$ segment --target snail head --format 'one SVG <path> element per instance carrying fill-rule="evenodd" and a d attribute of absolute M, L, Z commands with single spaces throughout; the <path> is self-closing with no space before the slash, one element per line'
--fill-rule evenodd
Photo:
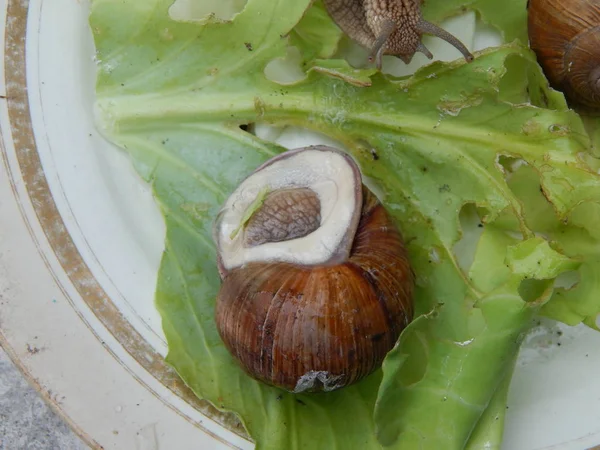
<path fill-rule="evenodd" d="M 473 56 L 464 45 L 456 37 L 434 24 L 426 21 L 422 18 L 419 0 L 365 0 L 364 4 L 366 19 L 368 25 L 375 37 L 371 50 L 370 61 L 375 61 L 377 67 L 381 70 L 383 54 L 395 55 L 408 65 L 416 52 L 422 53 L 432 60 L 433 56 L 420 39 L 424 33 L 436 36 L 451 44 L 460 51 L 468 62 L 473 61 Z"/>

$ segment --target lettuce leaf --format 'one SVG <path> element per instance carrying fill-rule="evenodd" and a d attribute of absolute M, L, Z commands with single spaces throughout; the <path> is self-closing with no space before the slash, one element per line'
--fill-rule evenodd
<path fill-rule="evenodd" d="M 432 63 L 409 78 L 397 79 L 350 67 L 345 61 L 329 59 L 340 38 L 339 31 L 324 15 L 320 2 L 309 10 L 310 0 L 250 0 L 232 21 L 177 22 L 168 16 L 172 0 L 93 0 L 90 21 L 98 55 L 97 121 L 105 137 L 128 152 L 139 174 L 151 185 L 168 227 L 155 298 L 169 346 L 168 360 L 194 392 L 220 409 L 237 413 L 259 449 L 402 448 L 440 449 L 487 448 L 500 445 L 503 406 L 519 344 L 534 315 L 541 312 L 568 323 L 593 322 L 600 311 L 597 295 L 599 247 L 596 225 L 600 198 L 600 180 L 597 163 L 588 153 L 590 140 L 578 115 L 567 109 L 562 95 L 550 90 L 530 51 L 516 43 L 481 52 L 474 62 Z M 383 369 L 354 386 L 324 395 L 292 395 L 252 380 L 235 364 L 220 340 L 213 319 L 214 299 L 219 287 L 211 229 L 217 211 L 234 187 L 261 162 L 285 149 L 239 129 L 241 124 L 256 123 L 303 127 L 323 133 L 344 145 L 379 189 L 383 201 L 405 234 L 418 285 L 415 301 L 418 315 L 385 360 Z M 522 38 L 523 0 L 503 4 L 501 12 L 518 19 L 503 21 L 494 0 L 466 2 L 511 37 Z M 272 61 L 286 59 L 292 46 L 298 49 L 303 80 L 284 86 L 268 79 L 263 71 Z M 457 11 L 459 1 L 428 2 L 428 17 L 444 17 Z M 559 287 L 561 277 L 572 274 L 579 282 Z"/>

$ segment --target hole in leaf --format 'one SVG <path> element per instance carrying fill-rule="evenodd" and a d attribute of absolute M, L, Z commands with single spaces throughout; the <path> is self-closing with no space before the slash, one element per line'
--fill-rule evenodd
<path fill-rule="evenodd" d="M 296 47 L 288 47 L 286 56 L 283 58 L 277 58 L 269 62 L 264 69 L 264 73 L 267 79 L 276 83 L 283 85 L 289 85 L 297 83 L 305 79 L 306 75 L 302 68 L 302 63 L 303 61 L 301 51 Z M 285 95 L 284 91 L 281 95 Z"/>
<path fill-rule="evenodd" d="M 581 275 L 578 270 L 571 271 L 565 272 L 561 274 L 555 279 L 554 284 L 554 288 L 561 288 L 567 290 L 569 290 L 576 286 L 580 281 Z"/>
<path fill-rule="evenodd" d="M 473 262 L 478 243 L 484 228 L 481 218 L 485 214 L 485 210 L 477 208 L 475 204 L 471 203 L 466 203 L 461 209 L 459 215 L 459 219 L 462 235 L 460 239 L 455 244 L 453 250 L 460 268 L 467 274 Z"/>
<path fill-rule="evenodd" d="M 503 44 L 504 40 L 500 31 L 491 25 L 483 22 L 479 16 L 476 21 L 475 30 L 474 51 L 478 51 L 490 47 L 496 47 Z"/>
<path fill-rule="evenodd" d="M 568 135 L 570 132 L 570 130 L 568 126 L 563 124 L 553 124 L 548 127 L 549 131 L 555 135 L 564 136 Z"/>
<path fill-rule="evenodd" d="M 169 9 L 169 15 L 173 20 L 180 21 L 203 21 L 213 19 L 221 21 L 230 21 L 246 7 L 247 0 L 176 0 Z"/>
<path fill-rule="evenodd" d="M 516 158 L 512 156 L 508 155 L 499 154 L 496 158 L 496 165 L 498 168 L 504 175 L 505 180 L 508 182 L 514 173 L 519 170 L 522 166 L 527 165 L 527 162 L 520 158 Z"/>
<path fill-rule="evenodd" d="M 273 142 L 277 141 L 284 131 L 286 127 L 270 125 L 267 124 L 255 123 L 254 127 L 255 135 L 261 139 L 268 141 Z"/>
<path fill-rule="evenodd" d="M 318 132 L 300 127 L 289 126 L 284 128 L 275 140 L 276 143 L 289 149 L 314 145 L 326 145 L 340 149 L 346 150 L 344 146 L 340 142 L 333 139 L 328 136 Z"/>
<path fill-rule="evenodd" d="M 247 124 L 243 124 L 239 126 L 240 129 L 250 134 L 255 135 L 256 135 L 255 124 L 253 123 L 249 123 Z"/>
<path fill-rule="evenodd" d="M 334 57 L 335 58 L 345 59 L 353 68 L 366 68 L 368 65 L 369 50 L 363 47 L 354 41 L 350 39 L 347 35 L 343 35 L 338 46 L 338 50 Z"/>

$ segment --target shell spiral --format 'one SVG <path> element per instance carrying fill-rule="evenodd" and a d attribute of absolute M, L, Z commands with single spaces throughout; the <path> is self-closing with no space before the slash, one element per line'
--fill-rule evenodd
<path fill-rule="evenodd" d="M 304 266 L 278 262 L 270 263 L 255 262 L 232 270 L 227 274 L 217 298 L 216 319 L 220 335 L 229 351 L 241 364 L 250 375 L 264 382 L 294 392 L 313 392 L 334 390 L 358 381 L 371 373 L 380 366 L 386 354 L 394 345 L 402 330 L 413 318 L 412 293 L 414 280 L 401 235 L 389 215 L 373 194 L 363 187 L 363 204 L 360 220 L 349 257 L 345 262 L 334 265 Z"/>
<path fill-rule="evenodd" d="M 530 45 L 552 86 L 565 94 L 570 104 L 593 110 L 600 110 L 600 2 L 593 0 L 529 0 L 528 11 L 528 28 Z"/>

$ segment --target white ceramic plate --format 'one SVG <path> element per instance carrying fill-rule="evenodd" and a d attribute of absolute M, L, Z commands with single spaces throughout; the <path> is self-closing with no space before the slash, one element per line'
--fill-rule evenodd
<path fill-rule="evenodd" d="M 253 448 L 242 432 L 231 420 L 195 398 L 162 359 L 167 349 L 153 300 L 156 277 L 165 230 L 147 186 L 137 177 L 125 155 L 100 138 L 93 124 L 94 75 L 93 45 L 87 22 L 89 4 L 81 0 L 0 0 L 3 63 L 1 75 L 3 89 L 0 109 L 0 343 L 39 391 L 91 447 L 124 449 Z M 584 328 L 569 328 L 547 323 L 538 327 L 525 343 L 511 387 L 504 445 L 506 450 L 559 449 L 586 449 L 600 443 L 600 386 L 596 374 L 600 372 L 600 335 Z M 301 141 L 315 139 L 289 130 L 278 136 L 280 142 L 295 146 Z M 474 27 L 474 18 L 455 26 L 461 38 Z M 455 58 L 442 44 L 431 49 Z M 487 33 L 480 33 L 476 45 L 485 47 Z"/>

